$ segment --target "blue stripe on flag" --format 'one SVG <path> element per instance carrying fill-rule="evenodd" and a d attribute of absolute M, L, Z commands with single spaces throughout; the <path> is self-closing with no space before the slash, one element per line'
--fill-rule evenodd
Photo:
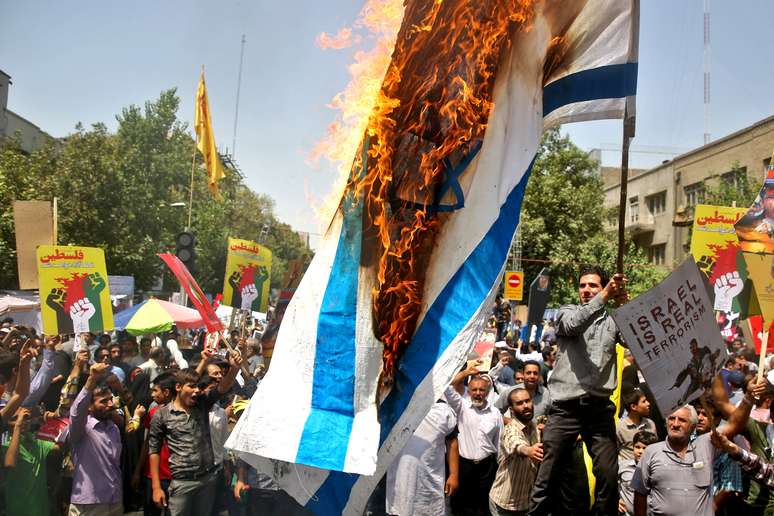
<path fill-rule="evenodd" d="M 544 117 L 559 108 L 572 103 L 594 100 L 620 98 L 635 95 L 636 91 L 638 63 L 626 63 L 600 67 L 574 73 L 557 80 L 545 86 L 543 94 L 543 113 Z"/>
<path fill-rule="evenodd" d="M 322 302 L 318 320 L 311 409 L 302 434 L 295 462 L 326 469 L 343 470 L 354 414 L 356 320 L 359 264 L 361 251 L 363 203 L 346 199 L 342 207 L 343 219 L 339 241 L 327 287 Z M 340 443 L 336 447 L 330 443 Z"/>

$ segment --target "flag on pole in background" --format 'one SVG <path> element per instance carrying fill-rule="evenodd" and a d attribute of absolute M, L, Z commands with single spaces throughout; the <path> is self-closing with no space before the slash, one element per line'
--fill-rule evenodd
<path fill-rule="evenodd" d="M 500 283 L 512 237 L 518 224 L 521 202 L 544 129 L 562 123 L 609 118 L 633 117 L 637 75 L 638 1 L 568 0 L 559 4 L 539 1 L 526 7 L 529 12 L 523 23 L 511 23 L 497 61 L 485 131 L 448 155 L 444 183 L 425 193 L 424 206 L 438 214 L 440 228 L 428 250 L 416 329 L 397 363 L 391 390 L 377 397 L 384 348 L 374 333 L 374 290 L 378 285 L 373 256 L 380 251 L 375 246 L 362 191 L 348 190 L 286 312 L 278 334 L 270 369 L 226 444 L 243 459 L 276 479 L 282 488 L 315 514 L 360 514 L 379 479 L 466 359 L 483 326 Z M 487 14 L 506 5 L 529 5 L 524 2 L 496 0 L 462 0 L 454 6 L 427 0 L 408 0 L 394 57 L 419 39 L 459 27 L 443 17 L 458 8 Z M 403 127 L 428 122 L 424 132 L 407 130 L 404 137 L 432 150 L 446 126 L 427 116 L 427 110 L 406 110 L 392 118 Z M 432 76 L 442 83 L 427 96 L 470 91 L 459 87 L 460 75 L 456 71 Z M 368 170 L 380 150 L 369 146 L 367 135 L 360 150 L 369 152 L 353 170 L 353 182 Z M 397 184 L 392 204 L 397 211 L 412 204 L 410 183 Z M 404 28 L 421 24 L 408 16 L 416 12 L 433 14 L 432 27 L 421 33 Z M 443 49 L 423 48 L 411 55 L 429 62 Z M 450 61 L 467 65 L 479 57 L 468 53 Z M 398 154 L 394 161 L 396 168 L 411 160 L 411 156 Z M 410 179 L 417 171 L 408 166 L 401 177 Z M 462 45 L 443 48 L 462 53 Z M 422 68 L 432 74 L 433 62 Z"/>
<path fill-rule="evenodd" d="M 216 197 L 219 195 L 217 182 L 225 177 L 224 167 L 220 161 L 217 150 L 213 133 L 211 116 L 205 82 L 204 73 L 203 68 L 202 70 L 199 83 L 197 87 L 195 117 L 194 123 L 197 141 L 197 148 L 203 155 L 207 171 L 209 188 Z"/>

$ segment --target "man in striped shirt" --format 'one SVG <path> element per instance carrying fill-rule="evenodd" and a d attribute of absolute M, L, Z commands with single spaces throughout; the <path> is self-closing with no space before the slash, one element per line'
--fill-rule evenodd
<path fill-rule="evenodd" d="M 513 417 L 505 428 L 499 445 L 498 466 L 494 482 L 489 494 L 490 513 L 494 516 L 525 515 L 529 508 L 530 496 L 539 465 L 543 457 L 542 443 L 539 442 L 538 432 L 533 421 L 533 404 L 530 394 L 526 389 L 517 387 L 509 393 L 510 406 Z"/>

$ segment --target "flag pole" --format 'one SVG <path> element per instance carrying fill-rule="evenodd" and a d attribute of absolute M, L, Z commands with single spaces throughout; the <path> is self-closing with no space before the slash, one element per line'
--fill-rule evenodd
<path fill-rule="evenodd" d="M 192 213 L 193 195 L 195 171 L 196 155 L 198 140 L 198 129 L 195 125 L 194 130 L 194 141 L 192 157 L 191 175 L 190 179 L 189 192 L 188 219 L 186 230 L 190 231 L 192 220 Z M 199 107 L 198 104 L 199 101 L 198 96 L 199 86 L 197 86 L 197 90 L 194 123 L 196 126 L 196 120 Z M 201 74 L 199 84 L 200 84 L 204 75 L 204 64 L 201 67 Z"/>
<path fill-rule="evenodd" d="M 634 135 L 634 117 L 628 118 L 628 110 L 624 109 L 624 115 L 622 153 L 620 187 L 620 194 L 618 220 L 618 246 L 616 264 L 616 273 L 624 273 L 625 228 L 625 222 L 628 192 L 628 177 L 630 140 Z"/>
<path fill-rule="evenodd" d="M 193 200 L 194 178 L 195 171 L 196 155 L 198 140 L 198 133 L 195 133 L 194 140 L 191 171 L 189 190 L 188 218 L 186 230 L 190 230 L 192 221 L 192 204 Z"/>

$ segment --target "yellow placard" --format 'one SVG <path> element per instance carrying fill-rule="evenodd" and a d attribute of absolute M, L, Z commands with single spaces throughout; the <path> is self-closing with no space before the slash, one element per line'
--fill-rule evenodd
<path fill-rule="evenodd" d="M 768 328 L 771 323 L 774 322 L 774 278 L 772 274 L 774 265 L 774 255 L 742 252 L 747 268 L 748 276 L 752 281 L 760 308 L 761 314 L 764 320 L 764 328 Z"/>
<path fill-rule="evenodd" d="M 506 271 L 504 275 L 504 293 L 503 298 L 509 301 L 522 301 L 523 297 L 524 275 L 522 271 Z"/>
<path fill-rule="evenodd" d="M 80 334 L 87 332 L 94 333 L 113 330 L 114 324 L 103 249 L 75 246 L 40 245 L 36 252 L 41 304 L 43 331 L 48 335 Z"/>
<path fill-rule="evenodd" d="M 222 304 L 243 310 L 266 312 L 268 305 L 271 274 L 272 252 L 267 248 L 251 241 L 229 238 L 225 278 L 224 282 Z"/>
<path fill-rule="evenodd" d="M 705 205 L 696 205 L 694 212 L 694 219 L 691 243 L 691 254 L 702 272 L 709 278 L 713 272 L 724 273 L 735 269 L 735 258 L 738 245 L 734 224 L 747 212 L 747 208 L 739 208 Z M 714 271 L 715 265 L 720 263 L 724 270 L 720 271 Z"/>

